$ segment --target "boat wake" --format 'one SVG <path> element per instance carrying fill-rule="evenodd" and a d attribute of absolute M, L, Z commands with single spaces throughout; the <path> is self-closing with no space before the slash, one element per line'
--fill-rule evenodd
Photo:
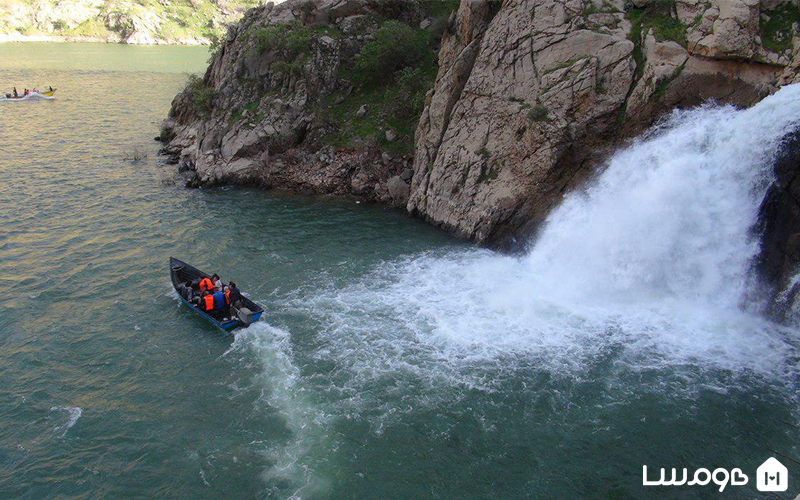
<path fill-rule="evenodd" d="M 45 95 L 41 93 L 31 93 L 31 94 L 24 96 L 15 97 L 4 94 L 0 94 L 0 101 L 9 102 L 25 101 L 38 100 L 54 100 L 56 96 L 49 95 L 51 96 Z"/>

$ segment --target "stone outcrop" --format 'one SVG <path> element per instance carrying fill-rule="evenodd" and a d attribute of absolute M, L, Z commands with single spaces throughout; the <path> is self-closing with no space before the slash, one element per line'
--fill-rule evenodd
<path fill-rule="evenodd" d="M 416 2 L 403 2 L 387 14 L 378 0 L 291 0 L 277 5 L 271 4 L 250 10 L 239 24 L 231 27 L 226 40 L 213 60 L 203 80 L 176 97 L 169 117 L 163 124 L 164 151 L 189 174 L 188 186 L 205 186 L 223 183 L 253 184 L 302 192 L 348 195 L 405 207 L 410 192 L 411 156 L 403 153 L 390 154 L 380 148 L 375 139 L 356 139 L 356 147 L 327 144 L 338 123 L 322 115 L 341 113 L 347 99 L 356 103 L 357 110 L 338 119 L 360 123 L 378 113 L 371 106 L 354 101 L 354 83 L 348 78 L 360 49 L 373 39 L 379 24 L 390 16 L 411 25 L 419 25 L 425 15 Z M 290 30 L 297 37 L 305 36 L 301 47 L 289 50 L 277 40 L 272 47 L 267 42 L 271 33 L 278 33 L 280 40 L 287 39 Z M 378 134 L 388 144 L 398 140 L 398 134 L 388 126 Z M 211 97 L 207 107 L 199 109 L 196 96 L 204 92 Z"/>
<path fill-rule="evenodd" d="M 786 0 L 463 0 L 444 25 L 438 51 L 438 72 L 416 126 L 413 154 L 384 156 L 374 141 L 350 142 L 346 148 L 324 141 L 339 126 L 321 115 L 353 99 L 353 87 L 348 78 L 358 51 L 374 36 L 388 3 L 410 27 L 437 25 L 415 3 L 368 0 L 290 0 L 284 4 L 255 8 L 234 28 L 209 68 L 198 95 L 212 95 L 204 112 L 188 90 L 176 98 L 164 128 L 165 150 L 189 172 L 191 185 L 240 182 L 312 192 L 341 193 L 403 206 L 411 213 L 464 238 L 508 250 L 525 243 L 564 193 L 592 174 L 608 153 L 676 107 L 694 106 L 710 99 L 739 106 L 750 106 L 782 85 L 798 81 L 800 60 L 798 5 Z M 332 32 L 314 37 L 301 66 L 288 71 L 273 52 L 253 50 L 252 30 L 262 26 L 309 26 Z M 379 112 L 366 100 L 346 109 L 347 120 L 372 120 Z M 387 125 L 378 134 L 384 145 L 395 143 L 395 130 Z"/>
<path fill-rule="evenodd" d="M 464 238 L 505 248 L 515 247 L 531 235 L 562 194 L 588 175 L 612 145 L 643 130 L 673 107 L 695 105 L 709 99 L 741 106 L 751 105 L 783 84 L 796 79 L 797 52 L 771 52 L 764 47 L 760 35 L 760 20 L 775 10 L 794 7 L 782 1 L 734 0 L 637 1 L 521 0 L 490 2 L 464 0 L 454 20 L 455 25 L 442 41 L 439 75 L 418 127 L 409 211 Z"/>

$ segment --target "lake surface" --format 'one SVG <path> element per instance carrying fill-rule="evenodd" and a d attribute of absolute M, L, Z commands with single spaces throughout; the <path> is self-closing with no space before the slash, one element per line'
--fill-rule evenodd
<path fill-rule="evenodd" d="M 732 323 L 696 324 L 691 319 L 728 316 L 698 305 L 704 313 L 678 323 L 660 316 L 585 302 L 569 307 L 547 297 L 560 287 L 529 286 L 538 264 L 472 247 L 396 210 L 337 198 L 307 197 L 245 189 L 185 190 L 157 155 L 158 126 L 189 73 L 203 71 L 207 57 L 204 48 L 32 43 L 0 45 L 0 88 L 57 87 L 55 101 L 0 102 L 0 315 L 0 498 L 59 498 L 326 499 L 365 498 L 717 498 L 715 487 L 646 489 L 641 482 L 642 467 L 741 468 L 751 477 L 748 486 L 725 489 L 725 498 L 754 498 L 756 466 L 777 453 L 799 459 L 796 332 L 746 315 Z M 168 257 L 175 256 L 234 281 L 266 310 L 265 319 L 233 336 L 225 336 L 181 305 L 170 288 Z M 800 469 L 784 460 L 792 477 L 786 499 L 800 491 Z M 147 155 L 141 162 L 128 159 L 135 148 Z"/>

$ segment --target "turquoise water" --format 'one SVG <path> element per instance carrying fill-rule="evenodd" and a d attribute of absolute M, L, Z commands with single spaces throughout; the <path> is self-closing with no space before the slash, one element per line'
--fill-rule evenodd
<path fill-rule="evenodd" d="M 674 354 L 667 334 L 651 326 L 652 345 L 630 329 L 631 317 L 618 316 L 599 329 L 587 317 L 543 301 L 528 309 L 506 299 L 510 284 L 524 275 L 518 260 L 468 246 L 398 211 L 348 200 L 241 189 L 186 190 L 157 156 L 158 125 L 189 72 L 202 70 L 207 56 L 202 48 L 61 44 L 0 44 L 0 87 L 57 87 L 55 101 L 0 103 L 0 285 L 5 292 L 0 307 L 0 498 L 331 498 L 710 498 L 718 495 L 713 488 L 647 490 L 641 486 L 641 467 L 739 467 L 752 476 L 749 486 L 725 490 L 725 498 L 754 498 L 755 468 L 774 451 L 800 459 L 798 424 L 795 333 L 774 327 L 749 350 L 722 341 L 703 352 Z M 169 285 L 168 258 L 172 255 L 233 280 L 267 311 L 265 320 L 233 336 L 224 336 L 179 304 Z M 125 159 L 135 147 L 148 155 L 141 163 Z M 764 364 L 751 360 L 772 352 Z M 785 461 L 795 478 L 800 470 Z"/>

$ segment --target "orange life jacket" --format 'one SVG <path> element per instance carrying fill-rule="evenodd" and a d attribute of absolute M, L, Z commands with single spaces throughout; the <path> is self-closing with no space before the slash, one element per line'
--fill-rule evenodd
<path fill-rule="evenodd" d="M 199 286 L 201 292 L 204 291 L 209 290 L 213 288 L 213 284 L 209 278 L 204 278 L 200 281 Z"/>
<path fill-rule="evenodd" d="M 230 294 L 230 290 L 226 290 L 224 293 L 225 300 L 226 304 L 230 305 L 230 300 L 229 298 Z"/>
<path fill-rule="evenodd" d="M 203 298 L 205 305 L 205 310 L 210 311 L 214 309 L 214 304 L 213 295 L 207 295 Z"/>

